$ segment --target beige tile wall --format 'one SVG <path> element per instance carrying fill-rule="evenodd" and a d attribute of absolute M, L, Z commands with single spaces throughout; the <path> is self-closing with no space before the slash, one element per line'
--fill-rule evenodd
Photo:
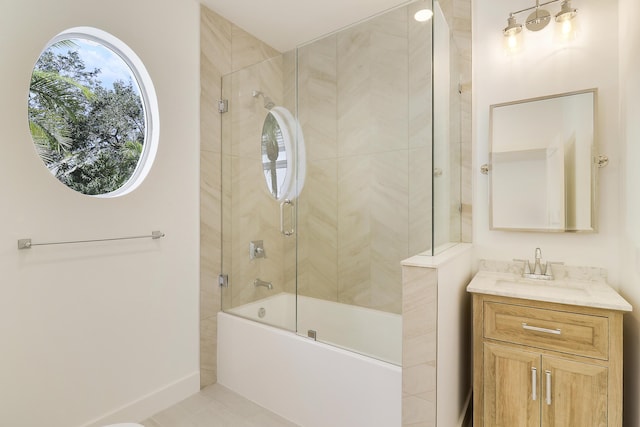
<path fill-rule="evenodd" d="M 217 111 L 217 101 L 221 96 L 221 76 L 280 54 L 278 52 L 261 42 L 207 8 L 202 6 L 200 23 L 201 45 L 201 159 L 200 165 L 201 184 L 201 212 L 200 287 L 200 346 L 201 386 L 205 386 L 216 382 L 216 332 L 217 328 L 216 315 L 220 308 L 220 290 L 217 283 L 217 276 L 221 270 L 222 235 L 221 230 L 222 219 L 221 202 L 222 195 L 221 186 L 221 116 Z"/>
<path fill-rule="evenodd" d="M 403 270 L 403 318 L 402 403 L 402 427 L 416 426 L 435 427 L 436 416 L 437 360 L 437 302 L 438 270 L 434 268 L 411 267 L 405 266 Z"/>
<path fill-rule="evenodd" d="M 401 313 L 401 280 L 400 261 L 412 253 L 426 250 L 430 244 L 431 220 L 430 198 L 431 118 L 429 39 L 430 25 L 413 24 L 413 10 L 401 8 L 322 39 L 299 49 L 299 115 L 307 149 L 307 175 L 305 189 L 299 200 L 299 267 L 298 290 L 304 295 Z"/>

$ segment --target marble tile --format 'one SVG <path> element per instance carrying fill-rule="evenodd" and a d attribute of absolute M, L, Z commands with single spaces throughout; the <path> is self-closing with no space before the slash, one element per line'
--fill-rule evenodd
<path fill-rule="evenodd" d="M 435 304 L 437 301 L 437 273 L 436 269 L 428 268 L 403 266 L 402 270 L 403 280 L 403 313 L 424 310 L 424 307 L 429 304 Z"/>
<path fill-rule="evenodd" d="M 435 343 L 437 338 L 436 333 L 436 325 L 432 324 L 429 328 L 418 335 L 412 336 L 407 335 L 403 337 L 403 343 L 404 349 L 402 363 L 403 367 L 405 366 L 409 367 L 418 365 L 423 363 L 434 362 L 436 361 L 436 347 Z"/>
<path fill-rule="evenodd" d="M 163 427 L 167 426 L 176 427 L 194 427 L 195 424 L 192 421 L 192 416 L 198 409 L 193 399 L 189 398 L 188 402 L 184 401 L 180 402 L 175 405 L 156 414 L 151 419 L 152 421 Z M 201 405 L 205 405 L 209 402 L 203 401 Z"/>
<path fill-rule="evenodd" d="M 214 315 L 208 318 L 200 320 L 200 359 L 201 369 L 205 369 L 211 372 L 216 372 L 217 368 L 217 316 Z"/>
<path fill-rule="evenodd" d="M 231 123 L 230 139 L 231 143 L 227 152 L 237 156 L 252 157 L 259 161 L 261 157 L 261 137 L 264 120 L 269 111 L 264 108 L 264 98 L 252 96 L 253 91 L 261 91 L 278 105 L 282 104 L 283 94 L 282 71 L 282 56 L 277 57 L 243 69 L 235 73 L 231 78 L 231 94 L 229 98 Z"/>
<path fill-rule="evenodd" d="M 267 190 L 261 168 L 256 166 L 256 159 L 233 156 L 231 160 L 231 196 L 229 201 L 233 214 L 229 219 L 231 223 L 229 229 L 231 234 L 229 255 L 230 267 L 229 279 L 232 284 L 230 288 L 232 296 L 231 306 L 238 306 L 284 290 L 284 238 L 280 232 L 280 205 Z M 250 241 L 263 240 L 266 257 L 251 260 L 249 254 Z M 253 283 L 256 278 L 274 283 L 274 288 L 271 292 L 265 288 L 254 288 Z"/>
<path fill-rule="evenodd" d="M 408 88 L 406 78 L 397 78 L 397 76 L 406 76 L 408 72 L 408 61 L 406 29 L 406 14 L 401 11 L 396 11 L 343 31 L 338 34 L 338 58 L 337 67 L 339 152 L 341 156 L 407 148 L 407 121 L 406 108 L 408 96 Z"/>
<path fill-rule="evenodd" d="M 232 25 L 229 21 L 222 17 L 205 6 L 201 6 L 200 24 L 201 26 L 201 53 L 208 63 L 215 65 L 221 75 L 227 74 L 232 71 L 231 59 Z"/>
<path fill-rule="evenodd" d="M 308 161 L 307 172 L 306 186 L 298 201 L 298 261 L 300 266 L 299 270 L 298 289 L 302 295 L 335 301 L 337 297 L 338 269 L 338 254 L 337 250 L 338 240 L 337 196 L 338 192 L 337 173 L 337 160 L 333 159 Z"/>
<path fill-rule="evenodd" d="M 435 427 L 437 339 L 437 269 L 403 266 L 402 270 L 403 280 L 403 371 L 402 375 L 403 379 L 402 388 L 403 395 L 402 412 L 402 426 L 422 425 Z"/>
<path fill-rule="evenodd" d="M 432 231 L 432 210 L 431 206 L 432 200 L 431 192 L 433 176 L 430 169 L 432 153 L 430 147 L 410 149 L 408 166 L 409 170 L 408 203 L 408 223 L 409 235 L 408 248 L 409 254 L 415 254 L 423 252 L 431 247 Z"/>
<path fill-rule="evenodd" d="M 366 156 L 339 158 L 338 169 L 338 276 L 339 302 L 364 306 L 368 306 L 371 300 L 370 289 L 371 271 L 370 267 L 371 257 L 370 234 L 371 225 L 370 206 L 371 189 L 369 185 L 371 181 L 371 158 Z"/>
<path fill-rule="evenodd" d="M 336 35 L 325 38 L 300 48 L 298 55 L 299 82 L 298 101 L 299 118 L 304 136 L 308 161 L 330 158 L 335 158 L 337 154 L 337 68 Z"/>
<path fill-rule="evenodd" d="M 217 276 L 221 270 L 221 211 L 220 207 L 221 187 L 221 178 L 219 169 L 221 162 L 221 154 L 203 151 L 200 158 L 201 181 L 200 186 L 201 201 L 200 206 L 200 262 L 201 294 L 200 317 L 204 318 L 214 315 L 219 309 L 219 288 L 217 284 Z"/>
<path fill-rule="evenodd" d="M 297 108 L 297 80 L 296 76 L 297 68 L 297 54 L 295 50 L 291 50 L 282 54 L 282 74 L 283 96 L 282 105 L 294 114 Z"/>
<path fill-rule="evenodd" d="M 214 384 L 206 388 L 184 400 L 142 422 L 145 427 L 297 427 L 295 424 L 267 410 L 218 384 Z"/>
<path fill-rule="evenodd" d="M 220 152 L 220 116 L 217 107 L 217 102 L 221 94 L 221 76 L 231 71 L 231 24 L 226 20 L 204 6 L 201 6 L 201 27 L 200 36 L 201 52 L 200 56 L 201 94 L 201 116 L 208 120 L 201 120 L 201 150 Z"/>
<path fill-rule="evenodd" d="M 411 18 L 409 22 L 408 35 L 408 59 L 409 63 L 408 80 L 408 88 L 409 94 L 408 98 L 409 142 L 409 148 L 417 148 L 421 147 L 430 148 L 432 144 L 432 84 L 431 29 L 432 25 L 430 20 L 426 25 L 417 22 Z M 409 13 L 415 12 L 410 6 Z M 415 4 L 416 9 L 421 5 Z"/>
<path fill-rule="evenodd" d="M 200 387 L 202 388 L 215 384 L 217 381 L 217 369 L 215 370 L 201 368 L 200 371 Z"/>
<path fill-rule="evenodd" d="M 218 276 L 220 269 L 214 270 L 210 269 L 208 270 L 203 266 L 201 266 L 200 279 L 200 300 L 199 305 L 200 315 L 200 319 L 205 319 L 215 315 L 221 308 L 221 302 L 220 287 L 218 283 Z"/>
<path fill-rule="evenodd" d="M 418 396 L 424 398 L 434 393 L 436 389 L 436 371 L 435 360 L 431 363 L 422 363 L 409 367 L 403 367 L 402 377 L 403 379 L 403 392 L 411 396 Z"/>
<path fill-rule="evenodd" d="M 279 55 L 279 52 L 237 26 L 232 24 L 232 51 L 231 56 L 232 60 L 231 64 L 234 71 L 256 64 L 265 60 Z"/>
<path fill-rule="evenodd" d="M 434 419 L 435 421 L 436 411 L 436 401 L 428 401 L 415 396 L 404 397 L 402 404 L 402 423 L 403 427 L 435 427 Z"/>

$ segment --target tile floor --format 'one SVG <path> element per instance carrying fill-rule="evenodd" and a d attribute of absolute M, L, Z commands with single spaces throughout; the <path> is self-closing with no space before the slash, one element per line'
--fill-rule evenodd
<path fill-rule="evenodd" d="M 161 412 L 142 422 L 145 427 L 298 427 L 297 425 L 277 415 L 218 384 L 214 384 L 202 390 L 198 393 Z"/>

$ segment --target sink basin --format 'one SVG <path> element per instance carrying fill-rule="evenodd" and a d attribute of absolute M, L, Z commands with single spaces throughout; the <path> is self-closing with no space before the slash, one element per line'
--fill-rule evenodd
<path fill-rule="evenodd" d="M 525 292 L 546 292 L 561 293 L 565 295 L 576 295 L 586 296 L 590 295 L 589 291 L 584 283 L 561 281 L 563 280 L 538 281 L 530 279 L 517 279 L 515 280 L 496 280 L 495 285 L 499 288 L 506 290 L 511 290 Z"/>

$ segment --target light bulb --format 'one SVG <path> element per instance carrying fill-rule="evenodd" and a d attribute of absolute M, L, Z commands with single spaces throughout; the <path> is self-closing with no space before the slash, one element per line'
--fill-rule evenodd
<path fill-rule="evenodd" d="M 515 18 L 512 14 L 508 20 L 508 26 L 503 30 L 504 42 L 504 47 L 506 52 L 510 54 L 514 53 L 520 50 L 522 46 L 522 25 L 517 23 Z"/>
<path fill-rule="evenodd" d="M 564 43 L 570 41 L 575 40 L 577 36 L 579 23 L 578 22 L 576 9 L 570 9 L 566 12 L 556 15 L 556 23 L 555 38 L 557 42 Z M 563 3 L 563 8 L 570 8 L 567 3 Z"/>
<path fill-rule="evenodd" d="M 419 22 L 425 22 L 431 19 L 433 15 L 433 11 L 429 9 L 422 9 L 418 11 L 414 14 L 414 19 Z"/>

